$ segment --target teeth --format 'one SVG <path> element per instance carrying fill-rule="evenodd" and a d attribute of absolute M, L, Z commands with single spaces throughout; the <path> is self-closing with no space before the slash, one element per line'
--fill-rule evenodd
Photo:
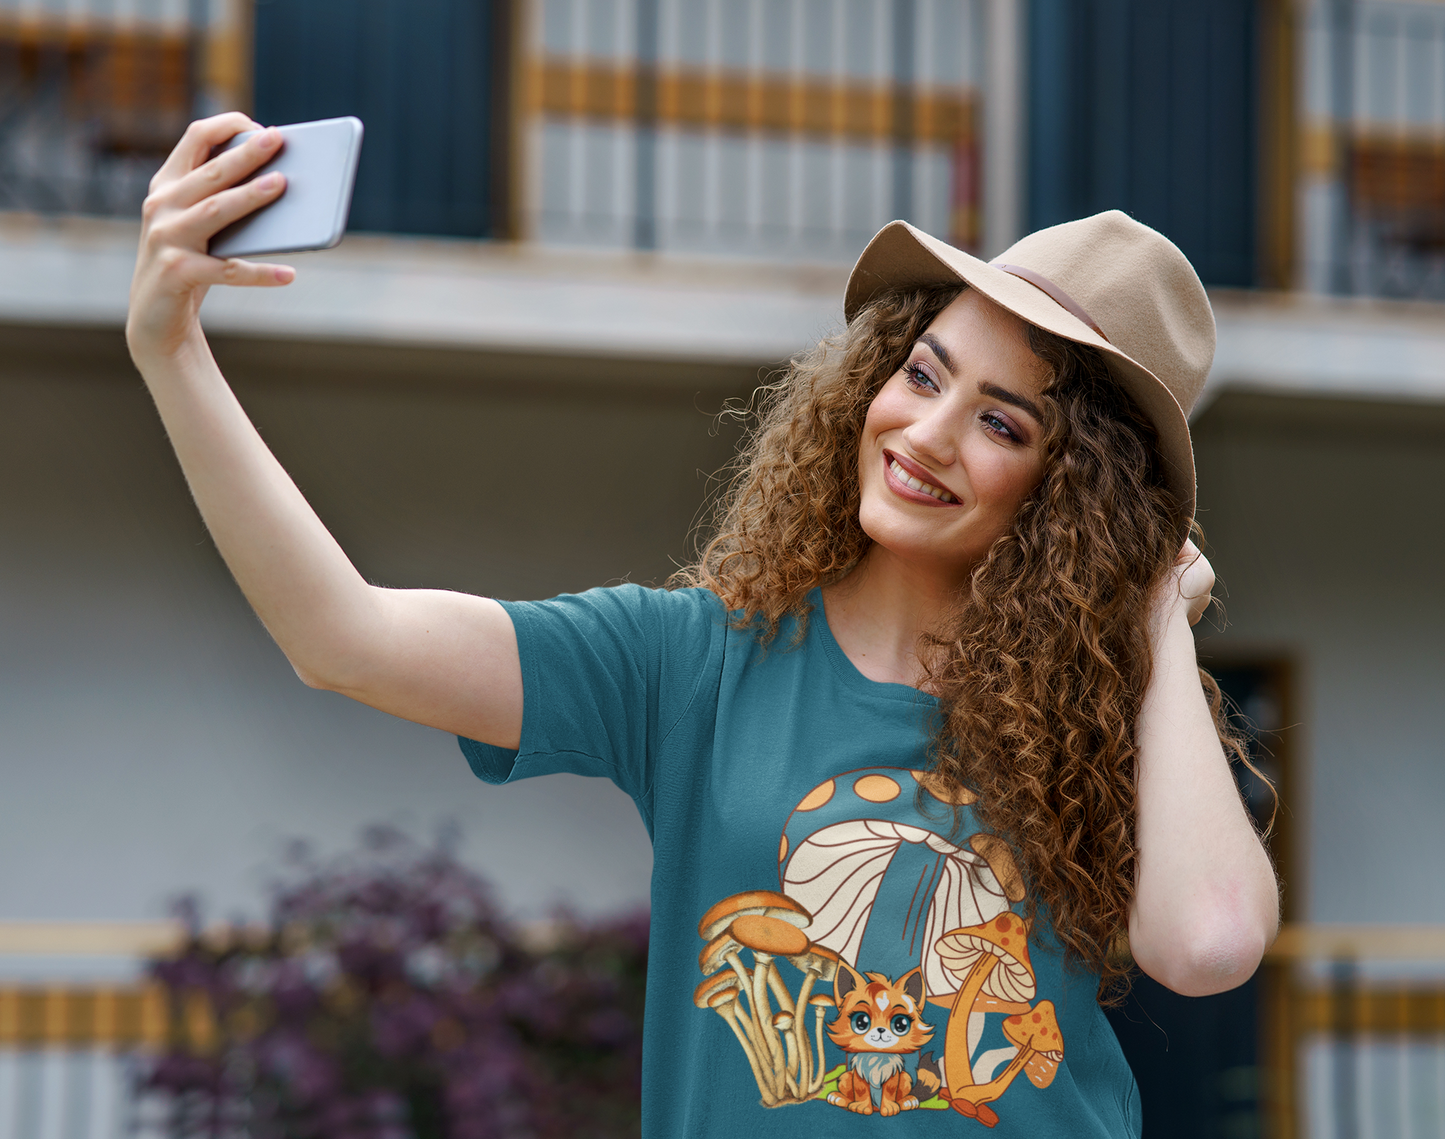
<path fill-rule="evenodd" d="M 908 474 L 895 459 L 890 464 L 890 469 L 899 480 L 912 489 L 926 493 L 937 499 L 946 503 L 952 503 L 956 501 L 953 495 L 944 489 L 922 481 Z"/>

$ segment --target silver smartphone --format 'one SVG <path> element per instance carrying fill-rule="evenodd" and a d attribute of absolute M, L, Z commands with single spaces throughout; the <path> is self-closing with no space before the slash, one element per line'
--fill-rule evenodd
<path fill-rule="evenodd" d="M 221 230 L 211 238 L 207 251 L 214 256 L 224 258 L 325 249 L 339 244 L 346 226 L 363 135 L 363 125 L 358 118 L 348 116 L 279 127 L 283 144 L 275 157 L 243 181 L 277 170 L 288 179 L 281 197 Z M 245 131 L 235 136 L 216 153 L 235 148 L 257 132 Z"/>

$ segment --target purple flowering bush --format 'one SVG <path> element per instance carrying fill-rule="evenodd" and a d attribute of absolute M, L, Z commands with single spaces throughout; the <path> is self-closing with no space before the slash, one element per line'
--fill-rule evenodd
<path fill-rule="evenodd" d="M 170 994 L 169 1044 L 143 1074 L 143 1089 L 164 1101 L 169 1133 L 179 1139 L 246 1136 L 256 1139 L 600 1139 L 638 1134 L 642 1010 L 647 948 L 646 915 L 597 924 L 559 916 L 544 939 L 524 937 L 499 915 L 486 882 L 458 862 L 445 844 L 422 849 L 392 829 L 374 828 L 360 853 L 322 865 L 298 851 L 286 880 L 276 888 L 268 926 L 202 933 L 193 904 L 184 910 L 191 933 L 181 953 L 152 963 L 150 972 Z"/>

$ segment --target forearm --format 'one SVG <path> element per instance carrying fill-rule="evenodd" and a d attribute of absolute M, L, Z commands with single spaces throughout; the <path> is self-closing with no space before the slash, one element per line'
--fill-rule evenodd
<path fill-rule="evenodd" d="M 258 128 L 244 115 L 229 113 L 193 123 L 156 175 L 146 201 L 126 332 L 133 358 L 149 387 L 198 507 L 223 557 L 265 625 L 306 683 L 338 691 L 400 716 L 499 745 L 517 746 L 522 714 L 522 686 L 515 632 L 503 607 L 493 600 L 442 591 L 392 590 L 371 586 L 361 577 L 260 437 L 221 374 L 199 325 L 199 310 L 208 289 L 216 285 L 277 287 L 295 278 L 290 267 L 210 257 L 207 243 L 216 232 L 279 195 L 285 183 L 277 174 L 246 180 L 282 143 L 278 132 L 262 129 L 242 145 L 211 156 L 214 149 L 240 131 Z"/>
<path fill-rule="evenodd" d="M 382 617 L 374 589 L 361 577 L 258 434 L 223 377 L 198 326 L 180 345 L 165 352 L 150 349 L 141 337 L 131 339 L 135 360 L 150 390 L 191 491 L 217 547 L 256 612 L 304 681 L 332 687 L 346 680 L 335 673 L 354 657 L 347 641 L 372 635 Z"/>
<path fill-rule="evenodd" d="M 1130 946 L 1136 961 L 1146 973 L 1184 995 L 1202 995 L 1231 988 L 1249 978 L 1278 929 L 1278 891 L 1271 864 L 1246 813 L 1217 734 L 1199 680 L 1193 639 L 1183 606 L 1175 606 L 1161 620 L 1155 637 L 1153 674 L 1136 726 L 1138 798 L 1136 899 L 1130 922 Z"/>

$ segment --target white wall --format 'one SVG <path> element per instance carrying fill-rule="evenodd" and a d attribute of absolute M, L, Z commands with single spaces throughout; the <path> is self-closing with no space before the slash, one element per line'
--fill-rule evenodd
<path fill-rule="evenodd" d="M 516 913 L 538 915 L 560 899 L 597 913 L 645 902 L 651 853 L 634 807 L 609 785 L 564 776 L 496 790 L 473 779 L 453 738 L 302 686 L 232 585 L 191 504 L 143 388 L 125 363 L 118 335 L 56 333 L 0 345 L 0 767 L 6 811 L 0 837 L 0 919 L 155 919 L 174 893 L 198 889 L 215 917 L 261 912 L 265 869 L 293 835 L 331 851 L 350 845 L 366 822 L 396 820 L 424 837 L 447 818 L 463 825 L 468 859 L 493 878 Z M 407 354 L 410 375 L 352 354 L 343 371 L 312 370 L 305 380 L 277 369 L 290 352 L 239 344 L 232 351 L 243 400 L 335 532 L 372 580 L 536 597 L 624 578 L 659 581 L 686 549 L 684 537 L 704 492 L 699 469 L 713 470 L 730 454 L 731 436 L 713 434 L 709 413 L 757 374 L 754 369 L 715 370 L 656 387 L 657 367 L 613 364 L 606 383 L 590 374 L 604 365 Z M 579 366 L 589 370 L 590 392 L 566 382 Z"/>
<path fill-rule="evenodd" d="M 1228 628 L 1203 639 L 1204 652 L 1288 657 L 1296 668 L 1292 754 L 1296 763 L 1294 883 L 1298 917 L 1320 922 L 1445 922 L 1445 589 L 1445 409 L 1427 405 L 1330 402 L 1225 393 L 1195 427 L 1202 523 L 1213 548 L 1210 554 L 1227 592 Z"/>
<path fill-rule="evenodd" d="M 6 807 L 0 842 L 0 920 L 159 918 L 171 894 L 197 888 L 217 915 L 260 911 L 263 870 L 292 835 L 339 850 L 369 821 L 397 820 L 423 835 L 444 818 L 463 824 L 468 859 L 494 877 L 514 910 L 536 915 L 561 897 L 595 913 L 643 901 L 650 856 L 637 814 L 620 794 L 596 781 L 556 778 L 496 791 L 472 779 L 452 739 L 300 685 L 230 583 L 188 499 L 153 413 L 113 334 L 45 333 L 16 341 L 0 332 L 0 767 Z M 1300 917 L 1318 921 L 1445 921 L 1445 700 L 1445 592 L 1445 411 L 1424 406 L 1333 402 L 1223 393 L 1196 425 L 1202 517 L 1227 594 L 1229 627 L 1205 640 L 1206 653 L 1290 658 L 1295 664 L 1294 892 Z M 755 368 L 719 368 L 230 342 L 224 356 L 258 422 L 364 572 L 377 581 L 536 597 L 616 579 L 657 580 L 667 574 L 704 492 L 698 471 L 716 469 L 730 453 L 731 436 L 714 436 L 709 412 L 756 377 Z M 555 475 L 545 486 L 529 474 L 539 464 Z"/>

